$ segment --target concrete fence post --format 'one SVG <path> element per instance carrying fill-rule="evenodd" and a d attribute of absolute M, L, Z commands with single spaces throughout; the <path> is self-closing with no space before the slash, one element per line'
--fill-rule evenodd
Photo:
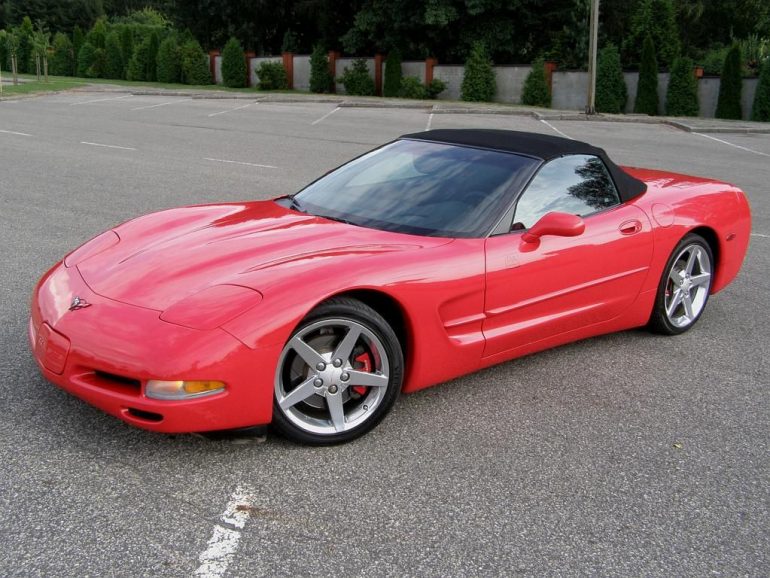
<path fill-rule="evenodd" d="M 290 90 L 294 88 L 294 54 L 290 52 L 283 52 L 282 55 L 283 64 L 286 74 L 287 86 Z"/>
<path fill-rule="evenodd" d="M 552 79 L 553 73 L 557 68 L 557 62 L 549 60 L 544 62 L 545 74 L 548 87 L 550 92 L 552 90 Z"/>
<path fill-rule="evenodd" d="M 374 73 L 375 93 L 378 97 L 383 95 L 383 54 L 377 53 L 374 57 Z"/>
<path fill-rule="evenodd" d="M 209 50 L 209 64 L 212 81 L 215 85 L 217 83 L 216 72 L 216 58 L 221 55 L 219 50 Z"/>

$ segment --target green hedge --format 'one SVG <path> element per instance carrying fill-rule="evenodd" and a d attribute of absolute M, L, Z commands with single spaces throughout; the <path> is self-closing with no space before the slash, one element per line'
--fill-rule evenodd
<path fill-rule="evenodd" d="M 694 71 L 694 63 L 688 58 L 679 57 L 674 60 L 667 89 L 666 106 L 666 114 L 673 116 L 697 116 L 699 112 L 698 92 L 697 81 Z"/>
<path fill-rule="evenodd" d="M 754 99 L 751 119 L 755 121 L 770 122 L 770 57 L 765 59 L 760 70 L 759 80 L 757 85 Z"/>
<path fill-rule="evenodd" d="M 644 40 L 642 49 L 638 83 L 636 97 L 634 107 L 634 112 L 638 114 L 645 114 L 653 116 L 657 115 L 658 111 L 658 66 L 655 49 L 652 37 L 648 34 Z"/>
<path fill-rule="evenodd" d="M 61 76 L 70 76 L 74 74 L 75 70 L 74 62 L 75 63 L 73 47 L 72 43 L 66 34 L 60 32 L 55 34 L 52 45 L 53 53 L 49 63 L 51 74 Z"/>
<path fill-rule="evenodd" d="M 316 45 L 313 50 L 310 60 L 310 66 L 311 70 L 309 84 L 310 92 L 319 93 L 327 93 L 333 91 L 333 76 L 329 71 L 329 61 L 325 50 L 322 45 Z"/>
<path fill-rule="evenodd" d="M 532 68 L 525 81 L 522 92 L 522 104 L 532 106 L 545 107 L 549 108 L 551 105 L 551 94 L 548 86 L 545 69 L 545 64 L 543 58 L 538 58 L 532 64 Z"/>
<path fill-rule="evenodd" d="M 161 42 L 159 46 L 156 62 L 157 82 L 170 83 L 179 83 L 181 80 L 181 60 L 180 49 L 175 35 L 170 35 Z"/>
<path fill-rule="evenodd" d="M 287 71 L 281 62 L 273 61 L 263 61 L 256 70 L 256 74 L 258 78 L 258 88 L 261 90 L 283 90 L 288 88 Z"/>
<path fill-rule="evenodd" d="M 362 58 L 354 60 L 351 68 L 345 67 L 343 74 L 338 81 L 344 85 L 346 93 L 350 95 L 365 96 L 371 96 L 375 94 L 375 87 L 373 79 L 369 76 L 369 70 L 365 59 Z"/>
<path fill-rule="evenodd" d="M 598 112 L 613 113 L 620 113 L 624 111 L 627 98 L 627 89 L 621 66 L 619 50 L 610 42 L 598 54 L 595 102 L 595 107 Z"/>
<path fill-rule="evenodd" d="M 222 52 L 221 63 L 221 71 L 223 84 L 228 87 L 237 88 L 246 86 L 246 79 L 247 71 L 243 49 L 237 38 L 232 37 L 226 44 Z"/>
<path fill-rule="evenodd" d="M 728 119 L 742 119 L 741 99 L 742 87 L 741 62 L 741 54 L 739 46 L 736 43 L 729 51 L 725 60 L 720 81 L 720 87 L 718 100 L 715 117 L 717 118 Z"/>
<path fill-rule="evenodd" d="M 383 95 L 387 97 L 392 97 L 399 96 L 400 92 L 403 88 L 402 79 L 402 59 L 400 51 L 393 49 L 388 55 L 385 64 L 384 84 L 383 89 Z"/>
<path fill-rule="evenodd" d="M 479 101 L 488 102 L 493 100 L 496 92 L 496 80 L 494 71 L 492 67 L 492 62 L 483 43 L 478 42 L 473 45 L 469 56 L 465 63 L 463 79 L 461 89 L 461 99 L 465 101 Z"/>

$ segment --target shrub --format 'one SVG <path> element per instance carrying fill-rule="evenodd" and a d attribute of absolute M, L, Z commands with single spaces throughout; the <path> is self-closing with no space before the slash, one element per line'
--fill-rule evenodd
<path fill-rule="evenodd" d="M 547 81 L 545 70 L 545 65 L 543 59 L 536 59 L 532 64 L 532 68 L 525 81 L 522 93 L 522 104 L 533 106 L 546 107 L 550 107 L 551 103 L 551 96 Z"/>
<path fill-rule="evenodd" d="M 702 59 L 702 64 L 705 74 L 714 75 L 720 75 L 722 70 L 729 48 L 720 44 L 707 50 Z"/>
<path fill-rule="evenodd" d="M 208 56 L 203 50 L 200 45 L 196 40 L 192 39 L 185 42 L 180 48 L 181 72 L 181 78 L 183 83 L 197 85 L 203 85 L 212 84 L 213 80 L 210 73 Z"/>
<path fill-rule="evenodd" d="M 256 74 L 258 78 L 258 86 L 259 90 L 283 90 L 288 88 L 287 75 L 286 70 L 281 62 L 273 61 L 264 61 L 256 68 Z"/>
<path fill-rule="evenodd" d="M 384 97 L 391 97 L 400 96 L 400 93 L 403 88 L 402 77 L 402 69 L 401 65 L 402 59 L 399 50 L 393 50 L 388 55 L 385 66 L 383 93 Z"/>
<path fill-rule="evenodd" d="M 237 38 L 232 37 L 226 44 L 222 52 L 221 67 L 221 72 L 224 85 L 228 87 L 244 87 L 246 84 L 246 79 L 247 71 L 243 49 Z"/>
<path fill-rule="evenodd" d="M 107 35 L 105 43 L 105 67 L 104 74 L 105 78 L 116 79 L 121 79 L 123 76 L 123 58 L 119 35 L 116 31 L 112 31 Z"/>
<path fill-rule="evenodd" d="M 741 56 L 739 46 L 736 44 L 731 48 L 726 57 L 722 72 L 717 106 L 715 114 L 716 118 L 729 119 L 742 119 L 741 102 L 742 83 L 741 72 Z"/>
<path fill-rule="evenodd" d="M 759 80 L 756 89 L 751 118 L 752 120 L 757 121 L 770 122 L 770 58 L 766 58 L 760 69 Z"/>
<path fill-rule="evenodd" d="M 77 63 L 77 75 L 83 77 L 95 77 L 99 75 L 94 73 L 93 67 L 96 60 L 96 48 L 89 42 L 84 42 L 78 54 Z"/>
<path fill-rule="evenodd" d="M 73 70 L 77 73 L 77 59 L 81 49 L 85 41 L 84 35 L 80 27 L 76 25 L 73 30 L 72 38 L 73 56 Z"/>
<path fill-rule="evenodd" d="M 445 82 L 439 79 L 433 79 L 426 88 L 428 95 L 428 99 L 436 99 L 440 93 L 446 90 L 447 86 Z"/>
<path fill-rule="evenodd" d="M 329 71 L 329 61 L 325 49 L 320 45 L 316 45 L 311 55 L 310 64 L 311 69 L 309 85 L 311 92 L 318 93 L 323 93 L 332 92 L 333 84 L 333 76 Z"/>
<path fill-rule="evenodd" d="M 627 90 L 621 66 L 619 50 L 610 43 L 600 51 L 598 56 L 595 101 L 596 110 L 600 112 L 613 113 L 620 113 L 624 110 L 627 97 Z"/>
<path fill-rule="evenodd" d="M 666 114 L 673 116 L 697 116 L 699 113 L 699 109 L 697 85 L 697 80 L 694 73 L 694 64 L 689 58 L 679 57 L 674 62 L 671 71 L 670 78 L 667 90 L 666 105 Z"/>
<path fill-rule="evenodd" d="M 496 92 L 496 80 L 491 60 L 489 59 L 484 43 L 478 42 L 473 45 L 470 55 L 465 63 L 464 74 L 461 89 L 461 99 L 465 101 L 492 101 Z"/>
<path fill-rule="evenodd" d="M 428 99 L 428 91 L 419 78 L 411 76 L 402 77 L 400 87 L 396 95 L 401 98 L 416 99 Z"/>
<path fill-rule="evenodd" d="M 641 59 L 638 84 L 634 108 L 634 112 L 639 114 L 656 115 L 658 111 L 658 66 L 655 52 L 655 48 L 652 37 L 648 34 L 644 40 Z"/>
<path fill-rule="evenodd" d="M 366 60 L 362 58 L 354 60 L 351 68 L 345 67 L 342 75 L 339 80 L 344 86 L 347 94 L 361 96 L 371 96 L 375 94 L 375 87 L 373 79 L 370 76 Z"/>
<path fill-rule="evenodd" d="M 176 83 L 180 82 L 181 76 L 181 59 L 180 50 L 177 41 L 176 36 L 172 34 L 161 42 L 158 51 L 156 62 L 157 81 L 167 83 Z"/>
<path fill-rule="evenodd" d="M 150 81 L 155 81 L 157 78 L 157 58 L 160 42 L 160 37 L 157 31 L 153 31 L 148 38 L 147 59 L 146 63 L 145 80 Z"/>
<path fill-rule="evenodd" d="M 50 70 L 52 75 L 71 76 L 74 74 L 74 55 L 72 43 L 67 35 L 60 32 L 55 34 L 52 45 L 53 49 L 53 55 L 50 61 Z"/>
<path fill-rule="evenodd" d="M 124 25 L 120 30 L 120 40 L 121 52 L 123 59 L 122 66 L 123 64 L 122 78 L 126 78 L 129 63 L 134 51 L 134 43 L 133 32 L 129 26 Z"/>
<path fill-rule="evenodd" d="M 9 61 L 9 56 L 7 42 L 8 44 L 8 34 L 5 29 L 0 29 L 0 69 L 4 69 Z M 10 66 L 7 67 L 10 68 Z"/>

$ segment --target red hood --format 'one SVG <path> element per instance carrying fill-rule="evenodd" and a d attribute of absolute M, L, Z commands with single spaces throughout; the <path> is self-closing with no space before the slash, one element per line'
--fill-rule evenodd
<path fill-rule="evenodd" d="M 319 266 L 331 260 L 357 260 L 384 252 L 409 251 L 447 243 L 447 239 L 418 237 L 353 226 L 287 210 L 270 200 L 251 203 L 197 206 L 170 210 L 141 217 L 115 228 L 121 242 L 81 262 L 77 266 L 86 283 L 97 293 L 112 299 L 155 310 L 162 311 L 174 303 L 209 286 L 227 283 L 243 285 L 260 290 L 260 281 L 267 275 L 286 274 L 288 268 Z"/>

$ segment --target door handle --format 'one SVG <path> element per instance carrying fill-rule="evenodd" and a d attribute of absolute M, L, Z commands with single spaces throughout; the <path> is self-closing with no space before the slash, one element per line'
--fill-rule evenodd
<path fill-rule="evenodd" d="M 642 228 L 642 224 L 639 220 L 630 220 L 623 223 L 619 226 L 619 230 L 621 234 L 626 235 L 631 235 L 639 232 Z"/>

